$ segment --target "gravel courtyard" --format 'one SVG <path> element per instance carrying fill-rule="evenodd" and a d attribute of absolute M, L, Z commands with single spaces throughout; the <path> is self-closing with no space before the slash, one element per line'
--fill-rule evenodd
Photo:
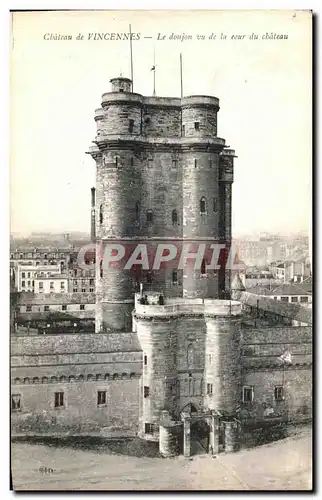
<path fill-rule="evenodd" d="M 49 446 L 44 444 L 33 444 L 26 442 L 13 442 L 12 447 L 11 465 L 14 490 L 171 490 L 310 490 L 312 486 L 312 438 L 310 428 L 300 430 L 298 434 L 280 441 L 231 454 L 221 454 L 214 458 L 207 455 L 197 455 L 188 459 L 181 457 L 170 459 L 126 456 L 98 449 L 76 449 L 72 447 Z"/>

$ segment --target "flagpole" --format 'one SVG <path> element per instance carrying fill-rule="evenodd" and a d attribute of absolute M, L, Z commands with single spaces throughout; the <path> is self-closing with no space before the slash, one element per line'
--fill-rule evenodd
<path fill-rule="evenodd" d="M 156 80 L 155 75 L 156 71 L 155 58 L 155 45 L 154 47 L 154 61 L 153 68 L 154 66 L 153 79 L 153 96 L 156 96 L 155 83 L 155 78 Z"/>
<path fill-rule="evenodd" d="M 133 92 L 133 62 L 132 45 L 131 27 L 131 25 L 129 25 L 130 43 L 130 54 L 131 72 L 131 76 L 132 84 L 131 83 L 132 90 L 132 94 Z"/>
<path fill-rule="evenodd" d="M 183 85 L 182 68 L 182 53 L 180 53 L 180 77 L 181 95 L 181 100 L 183 97 Z M 182 115 L 182 109 L 181 107 L 180 117 L 181 133 L 181 137 L 183 132 Z"/>
<path fill-rule="evenodd" d="M 182 53 L 180 53 L 180 76 L 181 92 L 181 100 L 183 97 L 183 75 L 182 58 Z"/>

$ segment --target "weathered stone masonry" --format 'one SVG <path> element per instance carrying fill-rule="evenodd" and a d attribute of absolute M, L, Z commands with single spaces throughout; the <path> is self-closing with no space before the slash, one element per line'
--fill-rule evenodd
<path fill-rule="evenodd" d="M 126 271 L 120 266 L 102 269 L 100 250 L 97 246 L 96 275 L 95 334 L 79 334 L 18 337 L 11 340 L 12 434 L 59 435 L 94 435 L 107 437 L 140 436 L 149 440 L 159 440 L 161 452 L 168 457 L 182 450 L 187 457 L 191 450 L 191 435 L 197 425 L 200 439 L 210 453 L 235 450 L 238 440 L 239 422 L 296 421 L 310 418 L 312 406 L 312 335 L 310 327 L 260 327 L 259 307 L 269 317 L 282 318 L 292 324 L 292 318 L 311 325 L 310 318 L 291 304 L 273 304 L 241 291 L 231 300 L 230 274 L 225 270 L 205 273 L 188 267 L 173 279 L 174 267 L 167 267 L 156 273 Z M 131 92 L 131 80 L 122 77 L 111 80 L 113 91 L 102 95 L 102 107 L 95 112 L 97 135 L 90 153 L 96 161 L 95 211 L 92 215 L 92 238 L 99 242 L 147 242 L 151 245 L 163 241 L 198 243 L 202 241 L 220 241 L 229 249 L 231 241 L 231 209 L 234 151 L 225 147 L 225 141 L 217 136 L 218 98 L 206 96 L 193 96 L 182 98 L 145 97 Z M 256 313 L 256 328 L 248 328 L 242 323 L 246 308 Z M 278 359 L 287 350 L 292 352 L 292 364 L 285 365 Z M 69 304 L 67 296 L 64 305 L 75 315 L 76 297 Z M 141 281 L 147 303 L 137 291 Z M 86 302 L 86 309 L 93 306 L 94 296 Z M 60 307 L 50 296 L 50 307 Z"/>
<path fill-rule="evenodd" d="M 145 97 L 131 92 L 131 81 L 122 77 L 111 80 L 113 92 L 102 94 L 102 107 L 95 112 L 97 135 L 89 152 L 95 160 L 97 169 L 96 196 L 96 233 L 97 241 L 105 242 L 111 240 L 119 241 L 131 239 L 172 239 L 180 241 L 197 241 L 204 239 L 224 241 L 229 248 L 231 237 L 231 184 L 233 180 L 233 165 L 234 151 L 225 147 L 225 140 L 217 137 L 217 114 L 219 110 L 219 99 L 209 96 L 194 96 L 182 98 Z M 137 281 L 142 281 L 148 289 L 162 291 L 169 296 L 216 298 L 229 287 L 229 279 L 212 272 L 205 281 L 199 272 L 178 272 L 178 283 L 173 283 L 171 267 L 152 275 L 148 281 L 147 273 L 142 273 L 139 280 L 133 279 L 133 272 L 122 269 L 100 270 L 100 255 L 97 255 L 97 306 L 96 331 L 129 329 L 130 313 L 133 308 L 133 295 L 138 289 Z M 175 223 L 172 212 L 176 212 Z"/>

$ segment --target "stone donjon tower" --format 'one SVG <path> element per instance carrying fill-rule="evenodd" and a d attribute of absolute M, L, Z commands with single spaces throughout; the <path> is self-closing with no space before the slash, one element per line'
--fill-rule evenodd
<path fill-rule="evenodd" d="M 211 241 L 224 242 L 229 249 L 231 240 L 231 188 L 233 180 L 233 169 L 234 151 L 225 147 L 225 140 L 217 136 L 217 117 L 219 109 L 219 99 L 209 96 L 192 96 L 183 98 L 147 97 L 132 92 L 131 79 L 120 77 L 111 80 L 112 92 L 103 94 L 101 107 L 95 111 L 97 134 L 89 151 L 96 162 L 96 218 L 96 242 L 101 242 L 158 241 L 190 242 Z M 134 293 L 138 291 L 138 282 L 142 282 L 145 290 L 163 291 L 167 297 L 208 298 L 222 298 L 224 292 L 230 289 L 230 273 L 222 270 L 218 273 L 210 272 L 205 280 L 202 271 L 191 270 L 177 271 L 174 264 L 155 273 L 143 272 L 138 276 L 133 276 L 133 271 L 117 267 L 106 270 L 102 268 L 98 249 L 96 276 L 96 332 L 107 331 L 130 331 L 134 304 Z"/>

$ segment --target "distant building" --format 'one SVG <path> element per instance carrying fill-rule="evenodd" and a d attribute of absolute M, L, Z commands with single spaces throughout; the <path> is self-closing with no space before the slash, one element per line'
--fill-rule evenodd
<path fill-rule="evenodd" d="M 34 292 L 34 288 L 35 284 L 34 282 L 35 276 L 44 278 L 49 276 L 61 274 L 61 269 L 60 265 L 18 265 L 15 274 L 15 285 L 18 292 Z"/>
<path fill-rule="evenodd" d="M 77 262 L 77 254 L 75 253 L 71 255 L 70 263 L 68 269 L 68 293 L 95 293 L 95 265 L 92 266 L 92 269 L 84 269 L 79 266 Z M 95 264 L 95 254 L 89 250 L 85 257 L 88 256 L 84 260 L 89 264 Z"/>
<path fill-rule="evenodd" d="M 232 293 L 232 297 L 242 303 L 242 308 L 246 315 L 243 319 L 243 324 L 248 324 L 250 318 L 252 326 L 257 326 L 260 331 L 263 320 L 268 322 L 267 326 L 272 324 L 279 325 L 286 325 L 295 327 L 312 325 L 312 310 L 307 304 L 298 302 L 294 303 L 287 302 L 283 300 L 278 300 L 271 296 L 260 295 L 257 290 L 252 292 L 235 289 Z"/>
<path fill-rule="evenodd" d="M 67 267 L 69 261 L 70 249 L 61 249 L 39 248 L 34 248 L 33 250 L 29 249 L 18 249 L 11 251 L 10 256 L 10 267 L 14 269 L 18 265 L 40 266 L 53 265 L 60 265 L 61 271 L 64 271 Z"/>
<path fill-rule="evenodd" d="M 305 260 L 300 260 L 296 261 L 288 261 L 277 263 L 273 263 L 269 266 L 272 273 L 275 278 L 280 280 L 285 283 L 292 282 L 290 281 L 298 282 L 302 282 L 305 278 L 310 276 L 311 273 L 310 268 L 306 263 Z"/>
<path fill-rule="evenodd" d="M 94 293 L 95 291 L 95 272 L 93 272 L 92 276 L 85 276 L 83 275 L 74 277 L 76 276 L 69 277 L 68 282 L 68 289 L 69 293 Z"/>
<path fill-rule="evenodd" d="M 95 294 L 74 294 L 50 293 L 46 294 L 22 293 L 19 297 L 15 306 L 15 316 L 17 325 L 32 324 L 46 326 L 48 323 L 52 329 L 53 324 L 61 322 L 65 320 L 72 323 L 76 320 L 85 320 L 91 322 L 94 326 L 95 308 Z"/>
<path fill-rule="evenodd" d="M 268 262 L 277 261 L 281 261 L 286 259 L 288 255 L 288 248 L 286 243 L 281 241 L 278 241 L 267 245 L 267 260 Z"/>
<path fill-rule="evenodd" d="M 246 289 L 250 288 L 254 286 L 267 286 L 265 285 L 277 286 L 280 282 L 273 275 L 271 271 L 264 270 L 260 269 L 248 268 L 245 274 L 245 287 Z"/>
<path fill-rule="evenodd" d="M 68 280 L 66 275 L 62 274 L 50 274 L 46 276 L 41 276 L 41 274 L 36 273 L 34 279 L 34 293 L 37 294 L 44 293 L 42 294 L 59 293 L 68 293 Z"/>
<path fill-rule="evenodd" d="M 262 241 L 242 240 L 234 240 L 237 249 L 238 255 L 247 266 L 263 266 L 267 265 L 268 261 L 267 252 L 267 243 Z"/>
<path fill-rule="evenodd" d="M 287 303 L 299 303 L 302 305 L 304 305 L 312 303 L 312 293 L 308 291 L 307 287 L 302 287 L 301 284 L 293 283 L 288 284 L 283 284 L 276 287 L 253 287 L 246 290 L 250 293 L 254 293 L 261 296 L 271 297 L 276 300 Z"/>

